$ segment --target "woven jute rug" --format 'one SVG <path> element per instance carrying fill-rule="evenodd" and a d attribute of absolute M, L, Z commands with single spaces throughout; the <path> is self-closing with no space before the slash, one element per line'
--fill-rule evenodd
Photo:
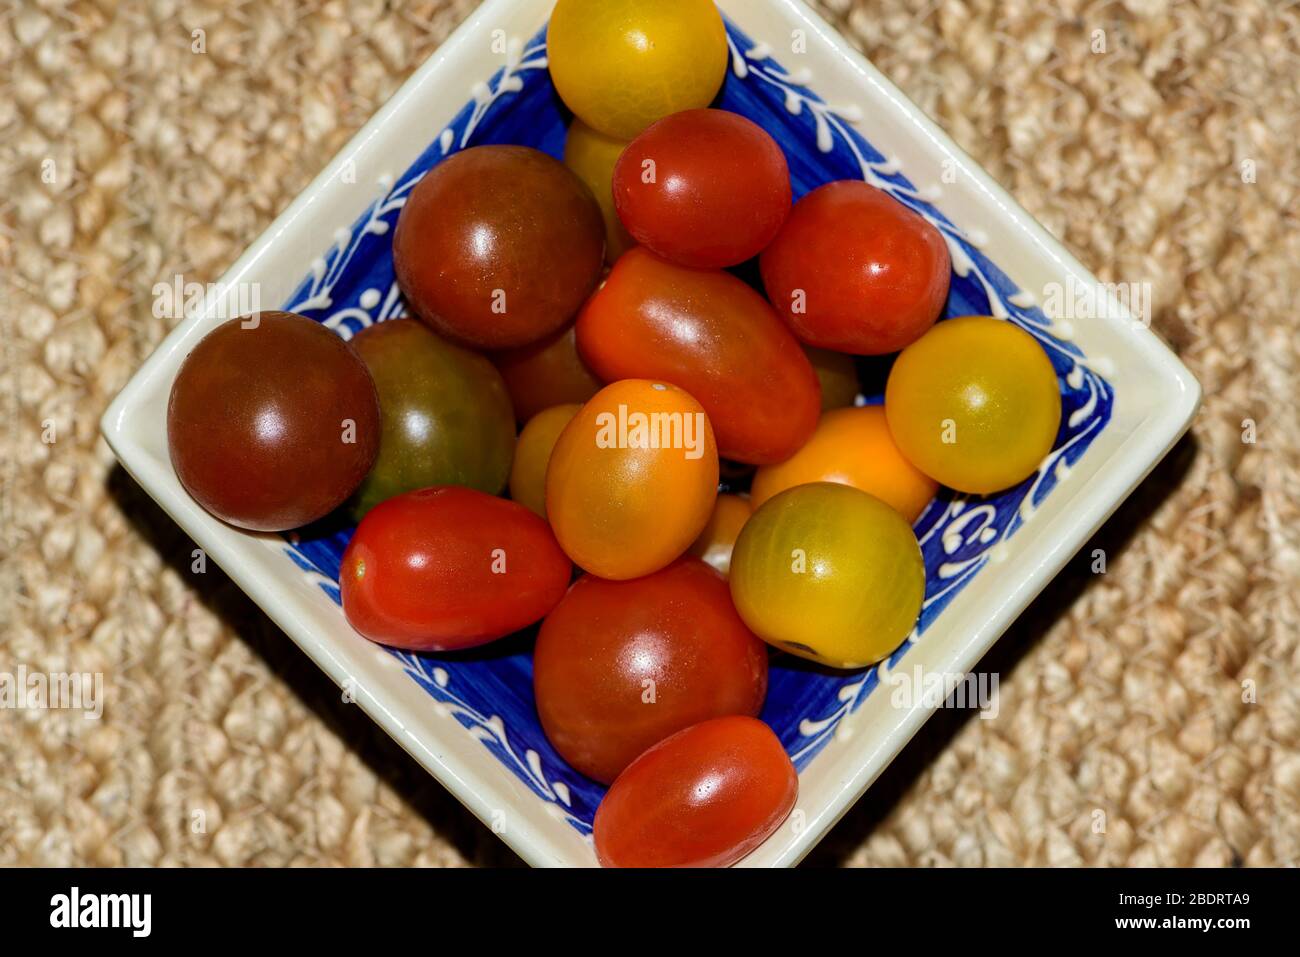
<path fill-rule="evenodd" d="M 1153 323 L 1205 385 L 1205 401 L 1186 439 L 997 646 L 981 667 L 1002 675 L 998 720 L 942 710 L 809 860 L 810 865 L 1269 865 L 1300 862 L 1300 422 L 1297 417 L 1298 182 L 1300 10 L 1292 0 L 826 0 L 821 10 L 1104 281 L 1152 283 Z M 202 3 L 138 0 L 12 0 L 0 17 L 0 289 L 0 463 L 0 672 L 103 672 L 107 703 L 101 721 L 59 711 L 0 711 L 0 862 L 11 864 L 427 865 L 510 864 L 518 860 L 352 705 L 219 571 L 191 574 L 191 544 L 117 466 L 96 430 L 100 412 L 175 321 L 153 318 L 151 287 L 174 276 L 213 281 L 472 8 L 471 0 Z M 1105 574 L 1093 574 L 1095 549 L 1106 552 Z"/>

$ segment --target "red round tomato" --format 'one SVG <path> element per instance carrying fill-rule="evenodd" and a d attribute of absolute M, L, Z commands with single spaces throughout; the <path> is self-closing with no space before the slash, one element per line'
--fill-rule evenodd
<path fill-rule="evenodd" d="M 736 863 L 774 833 L 791 813 L 798 795 L 798 774 L 775 734 L 762 722 L 750 717 L 732 716 L 705 721 L 673 735 L 642 754 L 618 777 L 596 811 L 593 836 L 598 860 L 605 867 L 724 867 Z"/>
<path fill-rule="evenodd" d="M 777 234 L 790 209 L 792 193 L 787 163 L 781 148 L 761 127 L 739 114 L 717 109 L 697 109 L 678 112 L 654 123 L 628 145 L 615 165 L 613 183 L 614 202 L 623 224 L 636 240 L 675 262 L 694 267 L 723 267 L 738 264 L 760 253 Z"/>
<path fill-rule="evenodd" d="M 767 686 L 767 654 L 762 642 L 747 629 L 732 606 L 725 578 L 700 560 L 688 557 L 644 578 L 619 583 L 584 575 L 543 622 L 534 653 L 534 683 L 538 712 L 549 741 L 573 768 L 594 779 L 608 784 L 641 753 L 664 738 L 699 721 L 728 714 L 756 715 L 762 706 Z"/>
<path fill-rule="evenodd" d="M 938 229 L 885 193 L 859 180 L 827 183 L 798 200 L 780 232 L 761 257 L 762 278 L 770 300 L 801 340 L 811 345 L 850 353 L 871 355 L 897 352 L 921 336 L 938 318 L 946 301 L 950 279 L 950 255 Z"/>
<path fill-rule="evenodd" d="M 721 270 L 693 269 L 668 262 L 642 246 L 625 253 L 613 267 L 604 285 L 586 301 L 576 326 L 579 352 L 589 367 L 602 379 L 649 378 L 668 382 L 690 393 L 705 408 L 715 432 L 720 456 L 752 464 L 777 463 L 794 453 L 815 429 L 821 404 L 819 380 L 802 348 L 761 297 L 741 280 Z"/>
<path fill-rule="evenodd" d="M 384 501 L 369 511 L 358 527 L 341 560 L 340 585 L 343 608 L 350 624 L 366 638 L 393 647 L 422 651 L 450 651 L 483 644 L 518 630 L 542 618 L 563 596 L 571 574 L 571 564 L 558 545 L 546 522 L 521 505 L 460 486 L 421 489 Z"/>

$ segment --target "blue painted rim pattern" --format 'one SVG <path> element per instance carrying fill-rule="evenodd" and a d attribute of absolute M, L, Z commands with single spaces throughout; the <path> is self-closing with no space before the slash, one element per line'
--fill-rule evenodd
<path fill-rule="evenodd" d="M 822 183 L 840 179 L 865 179 L 924 216 L 942 232 L 952 256 L 954 273 L 945 315 L 992 315 L 1012 321 L 1036 337 L 1051 358 L 1062 389 L 1062 424 L 1054 449 L 1037 473 L 1016 487 L 982 499 L 943 490 L 914 524 L 927 570 L 926 600 L 914 633 L 886 662 L 892 669 L 936 621 L 950 601 L 987 563 L 1003 559 L 1006 543 L 1052 491 L 1110 420 L 1115 391 L 1082 353 L 979 248 L 981 237 L 964 234 L 936 208 L 942 188 L 920 189 L 854 129 L 853 109 L 833 109 L 805 86 L 807 78 L 789 72 L 728 21 L 731 66 L 716 105 L 752 118 L 770 132 L 786 152 L 796 198 Z M 491 143 L 519 143 L 561 156 L 568 117 L 549 80 L 544 30 L 525 44 L 512 42 L 504 68 L 472 89 L 472 98 L 401 177 L 378 183 L 374 202 L 351 227 L 340 228 L 284 308 L 321 321 L 346 338 L 370 324 L 406 314 L 393 272 L 390 235 L 407 194 L 427 169 L 458 149 Z M 531 631 L 473 652 L 437 657 L 390 650 L 431 699 L 431 706 L 452 717 L 540 798 L 585 835 L 605 788 L 572 771 L 544 739 L 532 698 Z M 801 771 L 830 742 L 840 721 L 859 707 L 880 683 L 877 667 L 854 673 L 824 671 L 783 655 L 772 660 L 768 697 L 763 714 Z M 337 603 L 339 562 L 353 529 L 336 517 L 286 536 L 285 553 Z M 862 403 L 880 402 L 889 361 L 861 360 Z"/>

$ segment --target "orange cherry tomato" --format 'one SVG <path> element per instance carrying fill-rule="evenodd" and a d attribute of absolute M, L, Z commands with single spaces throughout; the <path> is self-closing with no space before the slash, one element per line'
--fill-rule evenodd
<path fill-rule="evenodd" d="M 649 749 L 628 766 L 612 785 L 595 814 L 593 836 L 598 859 L 604 867 L 726 867 L 742 859 L 776 831 L 791 813 L 798 795 L 798 774 L 775 734 L 760 720 L 739 715 L 712 719 L 682 730 Z"/>
<path fill-rule="evenodd" d="M 490 357 L 504 378 L 517 420 L 526 422 L 539 412 L 556 405 L 585 402 L 599 390 L 602 384 L 578 355 L 574 325 L 570 324 L 562 330 L 528 346 L 496 353 Z"/>
<path fill-rule="evenodd" d="M 627 251 L 612 268 L 604 284 L 587 300 L 576 323 L 579 352 L 591 368 L 606 381 L 632 377 L 659 378 L 689 391 L 705 409 L 716 432 L 721 456 L 757 464 L 781 461 L 800 447 L 815 427 L 820 407 L 819 382 L 806 355 L 767 302 L 743 281 L 721 270 L 696 269 L 673 264 L 642 246 Z"/>
<path fill-rule="evenodd" d="M 752 508 L 756 509 L 773 496 L 786 489 L 812 482 L 834 482 L 852 486 L 874 495 L 894 508 L 909 522 L 914 522 L 937 492 L 938 484 L 903 456 L 894 441 L 882 405 L 830 410 L 825 413 L 809 441 L 789 459 L 776 465 L 762 467 L 757 471 L 751 487 Z"/>
<path fill-rule="evenodd" d="M 660 569 L 685 552 L 705 527 L 716 499 L 719 468 L 714 431 L 701 405 L 685 391 L 666 383 L 631 378 L 613 383 L 598 392 L 566 426 L 552 452 L 546 480 L 546 512 L 563 550 L 584 569 L 603 578 L 618 580 L 638 577 Z"/>
<path fill-rule="evenodd" d="M 735 494 L 719 494 L 709 520 L 700 536 L 689 551 L 725 575 L 729 570 L 731 553 L 738 535 L 752 513 L 752 507 L 748 498 Z"/>
<path fill-rule="evenodd" d="M 541 411 L 530 419 L 519 436 L 509 478 L 510 498 L 542 517 L 546 518 L 545 497 L 545 477 L 551 454 L 560 434 L 568 423 L 581 408 L 580 404 L 564 404 Z"/>
<path fill-rule="evenodd" d="M 744 625 L 734 608 L 725 578 L 696 558 L 685 557 L 656 572 L 630 581 L 614 582 L 586 575 L 579 579 L 547 617 L 539 633 L 534 654 L 534 691 L 539 717 L 549 741 L 571 766 L 594 780 L 609 783 L 640 754 L 669 735 L 706 719 L 731 714 L 758 715 L 766 694 L 768 667 L 767 647 Z"/>

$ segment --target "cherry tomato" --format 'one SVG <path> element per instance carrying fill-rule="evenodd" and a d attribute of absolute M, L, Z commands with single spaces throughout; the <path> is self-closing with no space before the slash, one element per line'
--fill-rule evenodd
<path fill-rule="evenodd" d="M 600 577 L 618 580 L 639 577 L 663 567 L 686 551 L 707 523 L 717 493 L 718 461 L 713 430 L 703 409 L 689 394 L 667 383 L 625 379 L 605 387 L 590 400 L 562 432 L 551 455 L 546 482 L 546 512 L 563 550 L 582 568 Z"/>
<path fill-rule="evenodd" d="M 758 508 L 775 494 L 798 485 L 813 482 L 839 482 L 872 494 L 897 510 L 909 523 L 914 522 L 937 492 L 937 483 L 910 463 L 897 448 L 890 432 L 884 408 L 880 406 L 834 409 L 824 413 L 814 434 L 801 449 L 784 462 L 759 469 L 752 483 L 751 494 L 754 508 Z"/>
<path fill-rule="evenodd" d="M 682 110 L 707 106 L 721 87 L 729 60 L 724 22 L 711 0 L 678 0 L 648 3 L 643 0 L 559 0 L 551 15 L 547 35 L 549 69 L 557 92 L 573 113 L 591 127 L 615 139 L 629 140 L 660 118 Z"/>
<path fill-rule="evenodd" d="M 542 618 L 564 595 L 572 568 L 545 522 L 519 504 L 462 487 L 446 486 L 415 491 L 381 502 L 363 518 L 343 555 L 340 576 L 341 599 L 348 622 L 363 636 L 378 643 L 418 651 L 452 651 L 486 643 L 516 631 Z"/>
<path fill-rule="evenodd" d="M 950 278 L 950 256 L 944 240 L 938 229 L 885 193 L 859 180 L 828 183 L 802 197 L 795 205 L 777 237 L 761 256 L 761 272 L 768 297 L 804 343 L 844 352 L 872 355 L 898 351 L 921 336 L 938 319 L 947 298 Z"/>
<path fill-rule="evenodd" d="M 852 355 L 811 347 L 805 347 L 805 351 L 820 382 L 823 410 L 853 406 L 861 389 Z"/>
<path fill-rule="evenodd" d="M 526 346 L 493 354 L 492 359 L 505 380 L 518 421 L 526 422 L 539 412 L 555 405 L 585 402 L 599 391 L 602 384 L 578 356 L 574 326 L 570 324 L 560 331 Z"/>
<path fill-rule="evenodd" d="M 207 334 L 184 360 L 172 385 L 167 410 L 167 436 L 171 461 L 181 484 L 202 507 L 227 523 L 252 530 L 277 531 L 303 526 L 329 513 L 353 493 L 375 461 L 380 442 L 380 409 L 373 379 L 354 351 L 333 332 L 308 318 L 290 313 L 269 311 L 223 323 Z"/>
<path fill-rule="evenodd" d="M 404 318 L 378 323 L 359 332 L 351 342 L 373 376 L 379 394 L 383 425 L 378 459 L 355 496 L 353 510 L 358 519 L 379 502 L 405 492 L 437 485 L 462 485 L 492 494 L 503 491 L 515 446 L 514 416 L 501 375 L 485 358 L 441 339 L 418 321 Z"/>
<path fill-rule="evenodd" d="M 672 734 L 702 720 L 728 714 L 756 715 L 762 707 L 767 685 L 767 650 L 736 615 L 723 576 L 697 559 L 687 557 L 645 577 L 619 583 L 583 575 L 546 619 L 538 636 L 534 657 L 534 686 L 539 716 L 548 739 L 571 766 L 597 781 L 609 783 L 644 750 Z"/>
<path fill-rule="evenodd" d="M 689 391 L 705 409 L 717 434 L 720 455 L 743 462 L 765 463 L 783 460 L 799 448 L 815 427 L 821 405 L 818 380 L 805 354 L 765 301 L 741 280 L 720 270 L 693 269 L 672 264 L 641 246 L 628 251 L 613 267 L 605 283 L 585 304 L 576 325 L 579 352 L 596 374 L 608 381 L 632 377 L 659 378 Z"/>
<path fill-rule="evenodd" d="M 591 191 L 600 206 L 606 229 L 606 260 L 611 263 L 635 243 L 620 220 L 615 208 L 612 191 L 612 177 L 615 164 L 628 143 L 597 132 L 575 117 L 569 128 L 564 147 L 564 163 L 579 176 Z"/>
<path fill-rule="evenodd" d="M 598 281 L 603 259 L 604 228 L 598 205 L 579 178 L 555 159 L 533 148 L 490 144 L 457 152 L 429 170 L 411 191 L 400 214 L 393 242 L 395 276 L 413 312 L 438 332 L 458 342 L 481 348 L 508 348 L 536 341 L 566 324 Z"/>
<path fill-rule="evenodd" d="M 726 867 L 737 862 L 775 833 L 793 809 L 798 795 L 798 774 L 775 734 L 763 722 L 747 716 L 716 717 L 681 731 L 642 754 L 616 780 L 596 811 L 593 834 L 597 858 L 604 867 Z"/>
<path fill-rule="evenodd" d="M 707 525 L 690 550 L 691 554 L 697 556 L 724 575 L 729 572 L 732 549 L 741 529 L 752 513 L 750 499 L 734 494 L 719 494 Z"/>
<path fill-rule="evenodd" d="M 530 419 L 520 434 L 509 480 L 511 498 L 541 517 L 546 518 L 545 491 L 545 478 L 551 454 L 560 434 L 581 407 L 577 404 L 566 404 L 543 410 Z"/>
<path fill-rule="evenodd" d="M 620 218 L 634 239 L 674 262 L 699 268 L 716 268 L 736 265 L 760 253 L 775 237 L 790 210 L 792 193 L 787 163 L 781 148 L 760 126 L 735 113 L 714 108 L 678 112 L 656 122 L 633 140 L 618 160 L 613 173 L 613 197 Z"/>
<path fill-rule="evenodd" d="M 878 661 L 893 651 L 911 632 L 921 608 L 926 581 L 920 549 L 908 523 L 892 508 L 871 495 L 846 485 L 821 482 L 801 485 L 778 494 L 757 509 L 740 533 L 733 553 L 729 580 L 735 605 L 743 620 L 757 635 L 780 649 L 837 668 L 858 668 Z"/>
<path fill-rule="evenodd" d="M 1060 389 L 1052 363 L 1034 338 L 1011 322 L 988 317 L 959 317 L 941 323 L 902 353 L 892 367 L 886 388 L 887 421 L 900 450 L 918 467 L 944 485 L 967 493 L 986 494 L 1011 487 L 1032 475 L 1053 447 L 1061 419 Z"/>

